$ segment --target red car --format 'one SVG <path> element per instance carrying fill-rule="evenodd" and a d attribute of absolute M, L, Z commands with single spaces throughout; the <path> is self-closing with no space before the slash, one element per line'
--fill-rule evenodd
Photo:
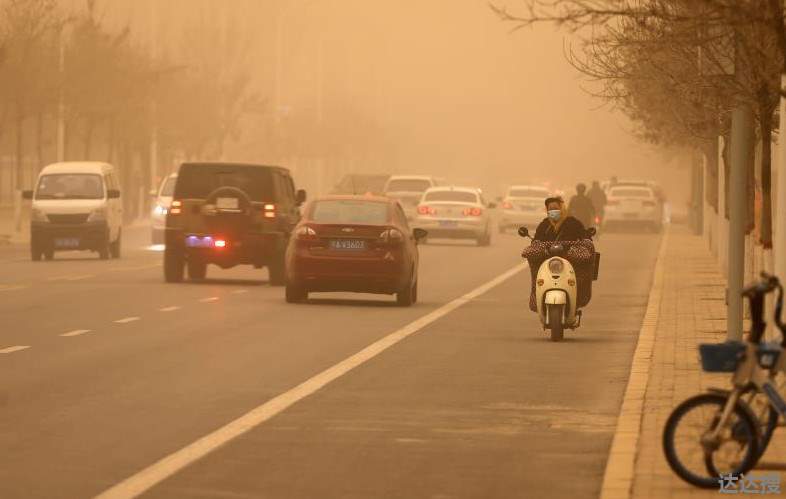
<path fill-rule="evenodd" d="M 302 220 L 296 227 L 290 240 L 286 255 L 286 301 L 292 303 L 306 300 L 309 292 L 340 291 L 386 294 L 396 294 L 398 305 L 409 306 L 417 301 L 418 267 L 418 253 L 417 242 L 428 234 L 422 229 L 410 229 L 405 214 L 395 199 L 370 196 L 330 196 L 312 201 L 306 206 Z"/>

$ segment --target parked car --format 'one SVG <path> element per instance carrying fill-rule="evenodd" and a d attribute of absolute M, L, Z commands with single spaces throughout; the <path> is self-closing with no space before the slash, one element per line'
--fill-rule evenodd
<path fill-rule="evenodd" d="M 177 173 L 172 173 L 165 178 L 161 184 L 158 190 L 154 192 L 155 199 L 151 217 L 151 233 L 152 244 L 156 245 L 164 243 L 164 235 L 166 216 L 171 204 L 173 198 L 174 188 L 177 178 Z"/>
<path fill-rule="evenodd" d="M 654 231 L 661 231 L 663 220 L 661 206 L 652 188 L 647 186 L 637 186 L 617 185 L 609 188 L 603 224 L 604 229 L 622 226 L 643 226 Z"/>
<path fill-rule="evenodd" d="M 504 233 L 508 229 L 516 229 L 521 226 L 536 226 L 545 218 L 544 205 L 545 199 L 549 197 L 549 192 L 546 187 L 535 185 L 515 185 L 510 187 L 501 202 L 501 213 L 498 224 L 500 233 Z"/>
<path fill-rule="evenodd" d="M 406 215 L 408 220 L 412 220 L 416 215 L 417 206 L 424 192 L 429 188 L 441 185 L 440 180 L 435 177 L 426 175 L 394 175 L 389 178 L 384 187 L 384 194 L 399 201 Z"/>
<path fill-rule="evenodd" d="M 43 168 L 38 177 L 35 189 L 23 192 L 23 198 L 32 199 L 30 248 L 33 262 L 41 260 L 42 256 L 49 260 L 53 259 L 55 251 L 78 250 L 96 251 L 101 259 L 119 258 L 121 254 L 122 224 L 122 200 L 115 171 L 112 165 L 100 162 L 64 162 L 49 165 Z"/>
<path fill-rule="evenodd" d="M 431 237 L 440 238 L 467 239 L 475 239 L 480 246 L 488 246 L 491 242 L 491 223 L 490 210 L 497 206 L 493 203 L 488 203 L 484 198 L 480 189 L 469 187 L 432 187 L 424 193 L 417 207 L 417 215 L 413 223 L 415 227 L 425 229 Z"/>
<path fill-rule="evenodd" d="M 343 176 L 339 183 L 335 186 L 331 192 L 334 195 L 360 195 L 367 194 L 382 195 L 385 189 L 385 185 L 390 176 L 387 174 L 348 174 Z"/>
<path fill-rule="evenodd" d="M 427 234 L 421 230 L 411 230 L 401 207 L 397 201 L 385 197 L 365 196 L 329 196 L 311 202 L 304 211 L 304 216 L 289 243 L 287 254 L 287 270 L 286 301 L 292 303 L 307 300 L 309 292 L 341 291 L 386 294 L 395 294 L 398 305 L 409 306 L 417 301 L 418 281 L 418 255 L 417 242 Z"/>
<path fill-rule="evenodd" d="M 164 275 L 167 282 L 183 281 L 185 267 L 191 280 L 205 279 L 208 264 L 215 264 L 224 269 L 244 264 L 268 268 L 271 285 L 283 285 L 285 278 L 285 251 L 293 229 L 300 220 L 299 206 L 305 201 L 306 191 L 296 189 L 288 170 L 280 167 L 237 163 L 186 163 L 180 166 L 174 190 L 174 198 L 166 217 L 164 263 Z"/>

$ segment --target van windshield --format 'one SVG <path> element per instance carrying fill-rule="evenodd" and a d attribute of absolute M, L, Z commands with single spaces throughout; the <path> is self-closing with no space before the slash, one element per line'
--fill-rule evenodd
<path fill-rule="evenodd" d="M 104 187 L 101 175 L 95 174 L 47 174 L 40 177 L 36 192 L 35 199 L 103 199 L 104 195 Z"/>

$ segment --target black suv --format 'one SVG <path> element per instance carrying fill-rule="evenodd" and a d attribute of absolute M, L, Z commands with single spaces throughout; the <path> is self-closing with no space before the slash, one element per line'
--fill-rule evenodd
<path fill-rule="evenodd" d="M 166 282 L 181 282 L 187 267 L 189 279 L 204 280 L 208 263 L 212 263 L 226 269 L 239 264 L 251 264 L 257 268 L 268 267 L 271 285 L 281 286 L 285 282 L 284 256 L 291 232 L 300 219 L 299 207 L 306 199 L 305 190 L 296 191 L 289 171 L 281 167 L 233 163 L 183 163 L 179 170 L 172 203 L 166 218 L 164 264 L 164 273 Z"/>

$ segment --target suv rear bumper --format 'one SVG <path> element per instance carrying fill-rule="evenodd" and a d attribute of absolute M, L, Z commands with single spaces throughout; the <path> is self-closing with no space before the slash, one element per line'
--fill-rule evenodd
<path fill-rule="evenodd" d="M 208 263 L 216 264 L 223 268 L 227 268 L 242 264 L 248 264 L 258 266 L 266 266 L 282 258 L 286 245 L 285 234 L 281 232 L 253 233 L 246 234 L 240 239 L 228 239 L 226 248 L 196 248 L 186 247 L 185 241 L 187 236 L 217 236 L 213 234 L 184 232 L 178 229 L 165 229 L 164 236 L 166 246 L 178 248 L 183 251 L 187 258 L 195 257 Z"/>

